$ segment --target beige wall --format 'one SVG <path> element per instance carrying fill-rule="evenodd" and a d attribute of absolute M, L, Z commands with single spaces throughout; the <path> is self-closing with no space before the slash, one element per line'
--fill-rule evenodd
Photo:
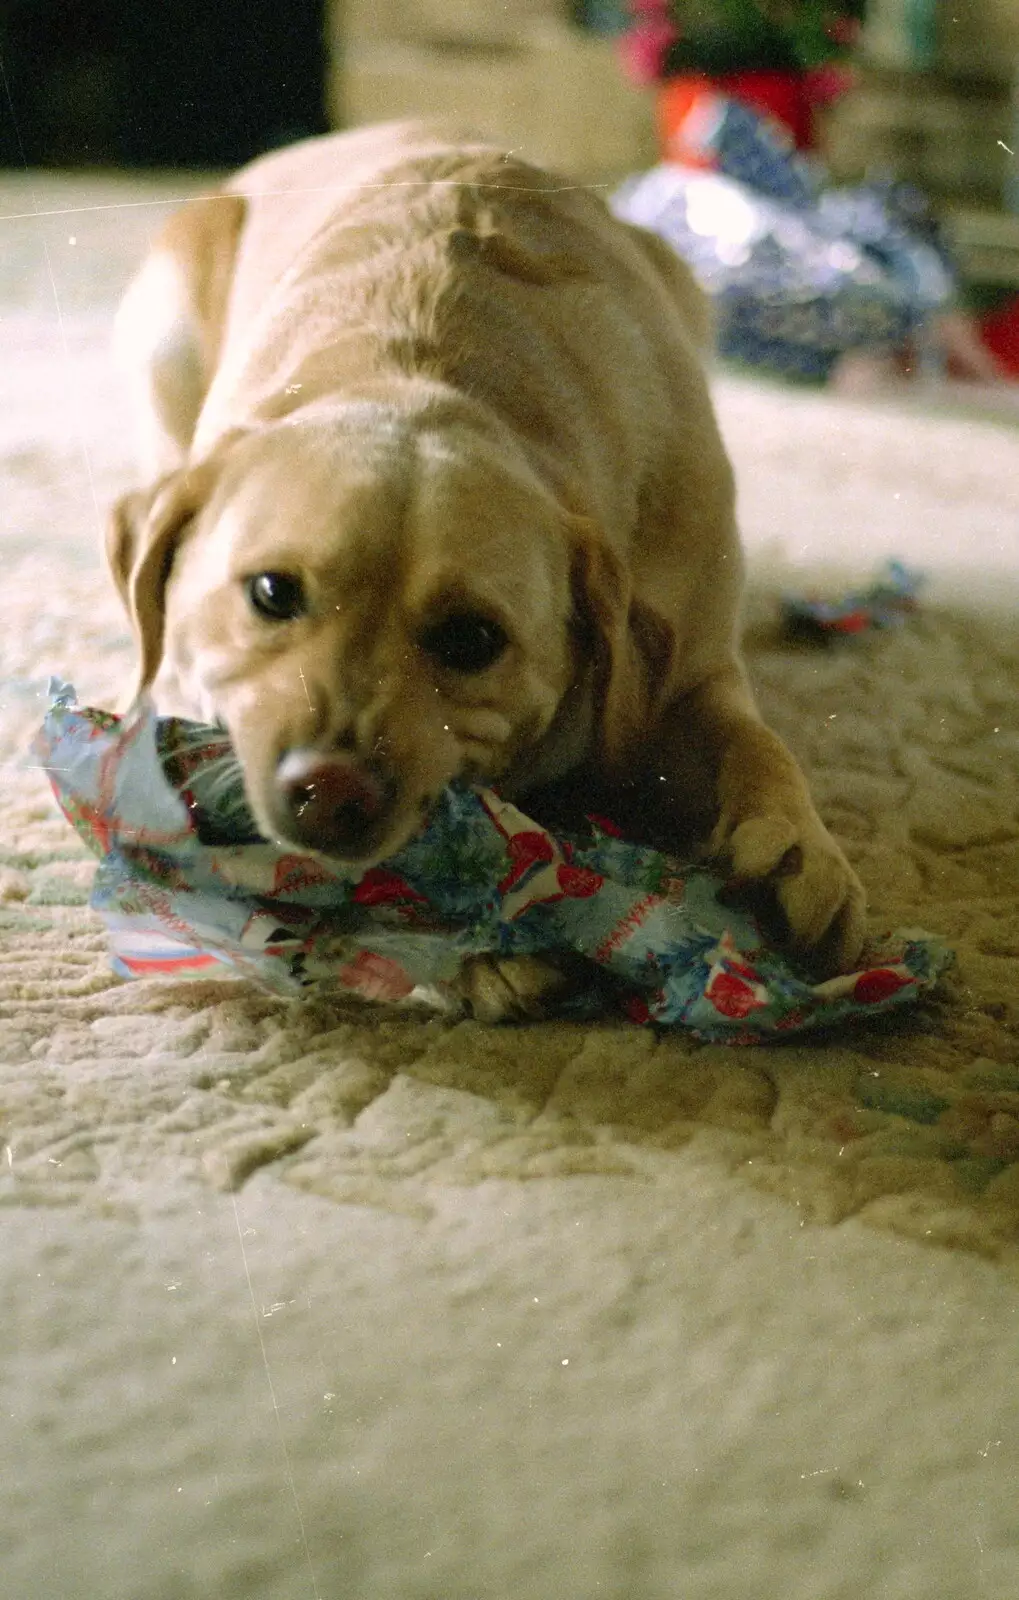
<path fill-rule="evenodd" d="M 884 167 L 910 179 L 935 198 L 992 208 L 1001 207 L 1015 161 L 1015 113 L 1010 105 L 1010 87 L 1019 81 L 1019 0 L 940 0 L 937 15 L 937 54 L 932 74 L 921 78 L 907 68 L 910 55 L 902 28 L 907 0 L 871 0 L 865 37 L 869 62 L 857 91 L 835 106 L 828 119 L 826 153 L 838 176 L 851 179 Z"/>
<path fill-rule="evenodd" d="M 938 17 L 938 45 L 939 65 L 947 71 L 976 75 L 987 75 L 999 80 L 1010 81 L 1019 70 L 1019 0 L 941 0 Z"/>
<path fill-rule="evenodd" d="M 951 76 L 1010 83 L 1019 59 L 1019 0 L 935 0 L 936 70 Z M 914 48 L 910 25 L 913 0 L 868 0 L 864 39 L 865 56 L 872 63 L 886 69 L 904 69 L 914 65 Z"/>
<path fill-rule="evenodd" d="M 568 22 L 570 10 L 569 0 L 334 0 L 333 11 L 336 24 L 348 39 L 362 43 L 401 42 L 432 43 L 437 41 L 500 44 L 512 43 L 536 21 L 550 18 Z"/>
<path fill-rule="evenodd" d="M 567 0 L 334 0 L 330 21 L 331 77 L 328 109 L 337 127 L 408 116 L 447 118 L 453 127 L 473 129 L 507 144 L 525 156 L 587 181 L 610 180 L 650 164 L 656 156 L 651 94 L 633 87 L 624 76 L 611 41 L 571 25 Z"/>

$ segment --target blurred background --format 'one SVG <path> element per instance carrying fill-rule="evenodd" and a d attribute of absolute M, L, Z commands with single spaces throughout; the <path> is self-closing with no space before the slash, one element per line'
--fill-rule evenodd
<path fill-rule="evenodd" d="M 461 119 L 576 178 L 608 184 L 666 161 L 746 177 L 686 136 L 705 116 L 704 83 L 779 126 L 831 185 L 907 183 L 924 215 L 917 232 L 937 236 L 953 275 L 953 303 L 986 320 L 998 376 L 1019 371 L 1019 166 L 1019 2 L 1012 0 L 216 0 L 6 0 L 0 11 L 0 164 L 14 172 L 41 168 L 103 171 L 229 168 L 290 139 L 387 117 L 440 113 Z"/>
<path fill-rule="evenodd" d="M 0 116 L 0 161 L 7 165 L 216 166 L 238 164 L 274 143 L 336 125 L 407 113 L 447 111 L 470 115 L 494 133 L 582 176 L 629 171 L 653 149 L 653 99 L 619 69 L 625 31 L 660 27 L 669 12 L 689 29 L 707 16 L 736 36 L 751 6 L 736 0 L 667 5 L 650 0 L 219 0 L 164 0 L 142 7 L 133 0 L 6 0 L 0 11 L 0 50 L 6 79 Z M 1014 0 L 869 0 L 856 54 L 858 80 L 823 129 L 829 157 L 844 173 L 859 175 L 877 161 L 947 197 L 996 205 L 1008 185 L 1012 87 L 1019 65 L 1019 4 Z"/>

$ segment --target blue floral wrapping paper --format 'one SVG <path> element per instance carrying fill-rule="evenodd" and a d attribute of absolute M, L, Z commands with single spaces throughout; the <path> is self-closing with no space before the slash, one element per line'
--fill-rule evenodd
<path fill-rule="evenodd" d="M 317 987 L 352 991 L 372 999 L 397 1002 L 423 986 L 449 994 L 466 956 L 564 950 L 584 955 L 611 978 L 622 1010 L 633 1022 L 682 1026 L 703 1040 L 751 1043 L 845 1023 L 913 1003 L 930 990 L 953 957 L 940 940 L 911 930 L 873 941 L 863 970 L 817 984 L 769 944 L 753 915 L 726 902 L 724 880 L 700 865 L 687 865 L 618 837 L 610 823 L 592 820 L 588 838 L 556 837 L 489 790 L 449 789 L 423 831 L 386 864 L 348 873 L 258 839 L 238 781 L 223 784 L 231 755 L 224 731 L 138 711 L 125 719 L 77 705 L 72 688 L 58 685 L 35 747 L 62 809 L 99 860 L 91 903 L 107 925 L 113 966 L 122 976 L 196 974 L 224 964 L 286 995 Z M 594 985 L 573 1014 L 605 1009 L 604 985 Z"/>

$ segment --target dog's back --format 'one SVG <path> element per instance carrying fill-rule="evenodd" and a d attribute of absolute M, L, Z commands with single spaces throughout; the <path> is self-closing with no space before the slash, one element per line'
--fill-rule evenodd
<path fill-rule="evenodd" d="M 326 395 L 369 396 L 426 381 L 448 386 L 506 423 L 555 492 L 576 510 L 599 519 L 612 543 L 625 546 L 637 520 L 636 496 L 651 483 L 659 496 L 708 512 L 705 500 L 731 495 L 729 475 L 705 388 L 699 349 L 707 330 L 703 299 L 684 265 L 656 240 L 613 219 L 598 196 L 481 143 L 455 144 L 417 124 L 402 124 L 310 141 L 264 158 L 236 176 L 229 190 L 244 198 L 245 214 L 215 376 L 197 424 L 195 451 L 203 455 L 228 428 L 281 417 Z M 725 514 L 721 503 L 710 505 L 709 522 Z"/>

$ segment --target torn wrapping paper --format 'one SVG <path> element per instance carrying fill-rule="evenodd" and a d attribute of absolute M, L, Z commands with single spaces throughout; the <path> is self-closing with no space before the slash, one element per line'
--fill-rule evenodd
<path fill-rule="evenodd" d="M 869 586 L 833 597 L 787 594 L 782 601 L 782 618 L 787 635 L 822 644 L 876 630 L 883 630 L 898 626 L 916 612 L 923 576 L 893 560 L 884 565 Z"/>
<path fill-rule="evenodd" d="M 285 994 L 325 986 L 384 1001 L 399 1001 L 424 986 L 450 996 L 463 959 L 483 953 L 574 952 L 586 957 L 610 979 L 624 1012 L 634 1021 L 683 1026 L 702 1039 L 751 1043 L 866 1018 L 915 1001 L 930 989 L 953 958 L 940 941 L 918 932 L 902 932 L 875 940 L 863 971 L 817 984 L 770 946 L 753 915 L 726 903 L 724 880 L 699 865 L 682 866 L 661 853 L 620 839 L 608 823 L 592 821 L 585 839 L 555 836 L 489 790 L 449 789 L 421 834 L 385 864 L 348 872 L 259 839 L 245 804 L 240 777 L 224 731 L 138 711 L 125 719 L 76 705 L 73 689 L 58 686 L 35 746 L 62 809 L 99 861 L 91 903 L 107 925 L 114 968 L 124 976 L 202 974 L 225 965 Z M 604 1001 L 605 983 L 593 985 L 587 1008 Z"/>

